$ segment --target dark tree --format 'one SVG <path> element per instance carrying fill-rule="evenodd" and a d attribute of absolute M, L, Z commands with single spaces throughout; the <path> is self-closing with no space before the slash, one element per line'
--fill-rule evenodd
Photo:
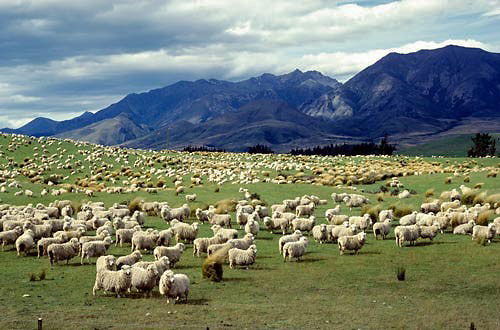
<path fill-rule="evenodd" d="M 380 143 L 379 148 L 379 154 L 384 155 L 392 155 L 396 148 L 395 146 L 388 143 L 388 134 L 385 134 Z"/>
<path fill-rule="evenodd" d="M 188 147 L 184 147 L 182 151 L 187 152 L 225 152 L 225 149 L 219 149 L 215 147 L 201 146 L 186 146 Z"/>
<path fill-rule="evenodd" d="M 258 154 L 256 153 L 265 154 L 269 154 L 274 153 L 272 149 L 268 146 L 264 145 L 261 145 L 257 144 L 257 145 L 249 147 L 247 152 L 253 154 Z"/>
<path fill-rule="evenodd" d="M 473 145 L 468 151 L 468 157 L 477 157 L 494 156 L 496 151 L 496 142 L 494 138 L 487 133 L 478 133 L 473 137 L 471 138 Z"/>

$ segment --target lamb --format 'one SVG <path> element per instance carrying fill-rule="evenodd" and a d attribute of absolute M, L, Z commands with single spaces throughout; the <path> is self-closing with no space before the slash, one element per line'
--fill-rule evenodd
<path fill-rule="evenodd" d="M 356 255 L 358 252 L 364 245 L 366 237 L 366 233 L 365 232 L 361 232 L 356 235 L 339 237 L 341 238 L 338 239 L 338 244 L 340 255 L 343 255 L 346 250 L 354 250 Z"/>
<path fill-rule="evenodd" d="M 291 199 L 283 200 L 283 204 L 287 210 L 296 211 L 296 209 L 300 204 L 301 199 L 298 197 L 294 198 L 296 199 Z M 274 210 L 273 211 L 274 213 Z"/>
<path fill-rule="evenodd" d="M 23 226 L 23 231 L 27 231 L 25 230 L 30 229 L 34 232 L 34 239 L 37 240 L 43 237 L 50 237 L 52 233 L 52 226 L 49 224 L 36 225 L 30 222 L 26 222 Z"/>
<path fill-rule="evenodd" d="M 121 293 L 125 293 L 131 287 L 131 283 L 132 277 L 131 267 L 126 265 L 122 269 L 118 271 L 106 270 L 99 271 L 96 275 L 96 280 L 93 289 L 93 294 L 95 297 L 97 290 L 102 290 L 116 293 L 118 299 Z"/>
<path fill-rule="evenodd" d="M 453 234 L 464 235 L 472 234 L 475 223 L 473 220 L 471 220 L 467 223 L 456 226 L 453 230 Z"/>
<path fill-rule="evenodd" d="M 223 228 L 219 225 L 214 225 L 211 227 L 211 231 L 212 229 L 214 235 L 218 233 L 222 234 L 221 235 L 226 241 L 230 239 L 234 239 L 238 237 L 238 233 L 237 230 L 233 229 L 229 229 Z"/>
<path fill-rule="evenodd" d="M 292 258 L 296 258 L 298 262 L 302 256 L 305 255 L 308 243 L 308 241 L 307 237 L 302 236 L 299 240 L 300 241 L 292 242 L 287 242 L 283 247 L 283 252 L 282 252 L 284 260 L 285 262 L 287 257 L 290 262 Z"/>
<path fill-rule="evenodd" d="M 316 220 L 314 216 L 310 216 L 309 219 L 299 218 L 293 220 L 291 224 L 292 224 L 292 229 L 293 231 L 298 230 L 309 232 L 312 230 L 316 222 Z"/>
<path fill-rule="evenodd" d="M 228 255 L 229 265 L 232 270 L 236 266 L 245 266 L 248 270 L 248 266 L 254 264 L 256 259 L 256 254 L 257 252 L 256 245 L 252 244 L 246 249 L 232 248 L 228 251 Z"/>
<path fill-rule="evenodd" d="M 201 223 L 209 222 L 209 218 L 208 214 L 209 212 L 208 210 L 204 211 L 200 208 L 197 208 L 195 212 L 196 217 L 198 221 L 203 222 Z"/>
<path fill-rule="evenodd" d="M 260 229 L 260 226 L 258 222 L 252 219 L 249 219 L 244 229 L 247 234 L 250 233 L 256 237 Z"/>
<path fill-rule="evenodd" d="M 239 239 L 232 239 L 228 241 L 228 242 L 232 244 L 234 248 L 236 248 L 244 250 L 248 249 L 248 247 L 254 244 L 254 238 L 253 234 L 246 234 L 243 238 Z"/>
<path fill-rule="evenodd" d="M 320 224 L 322 225 L 317 225 L 312 228 L 313 239 L 321 244 L 328 241 L 328 237 L 327 226 L 326 224 Z"/>
<path fill-rule="evenodd" d="M 365 213 L 362 217 L 360 216 L 351 216 L 349 219 L 349 223 L 350 225 L 354 224 L 358 226 L 359 226 L 360 230 L 364 231 L 368 229 L 373 223 L 369 214 Z"/>
<path fill-rule="evenodd" d="M 197 256 L 200 257 L 201 253 L 206 253 L 207 251 L 208 246 L 212 245 L 213 244 L 218 244 L 225 243 L 224 238 L 223 240 L 222 235 L 218 234 L 217 234 L 212 237 L 208 238 L 207 237 L 199 238 L 195 239 L 193 243 L 193 256 Z"/>
<path fill-rule="evenodd" d="M 483 239 L 488 240 L 488 243 L 491 243 L 491 240 L 495 237 L 496 233 L 496 227 L 495 223 L 489 223 L 488 226 L 484 226 L 476 225 L 473 227 L 472 234 L 472 240 L 477 239 Z"/>
<path fill-rule="evenodd" d="M 376 240 L 380 234 L 384 240 L 389 233 L 391 228 L 392 220 L 391 218 L 387 218 L 382 222 L 376 222 L 373 226 L 373 231 L 375 238 Z"/>
<path fill-rule="evenodd" d="M 164 256 L 160 258 L 160 259 L 153 262 L 142 261 L 134 264 L 132 267 L 137 269 L 137 267 L 146 269 L 149 265 L 153 264 L 155 265 L 157 269 L 159 274 L 163 274 L 166 270 L 170 269 L 170 262 L 168 258 L 169 257 Z"/>
<path fill-rule="evenodd" d="M 196 200 L 197 196 L 195 193 L 193 194 L 191 194 L 185 195 L 185 200 L 188 202 L 194 202 Z"/>
<path fill-rule="evenodd" d="M 173 268 L 178 261 L 180 261 L 181 256 L 183 252 L 185 249 L 185 245 L 182 243 L 178 243 L 173 247 L 167 247 L 159 246 L 155 248 L 153 254 L 155 258 L 155 260 L 159 260 L 160 258 L 164 256 L 168 257 L 168 258 L 170 262 L 170 266 Z"/>
<path fill-rule="evenodd" d="M 173 303 L 179 300 L 183 300 L 187 301 L 188 296 L 189 292 L 189 288 L 190 282 L 188 277 L 184 274 L 174 274 L 171 270 L 164 272 L 160 279 L 159 288 L 160 294 L 164 295 L 167 299 L 167 303 L 170 303 L 170 298 L 173 298 Z"/>
<path fill-rule="evenodd" d="M 115 245 L 116 247 L 119 243 L 121 248 L 123 244 L 124 243 L 130 243 L 132 242 L 132 238 L 135 232 L 141 231 L 141 227 L 139 226 L 135 226 L 134 228 L 130 229 L 120 229 L 116 230 L 116 240 Z"/>
<path fill-rule="evenodd" d="M 116 262 L 116 258 L 112 255 L 108 255 L 104 256 L 99 256 L 96 262 L 96 272 L 98 273 L 101 271 L 105 270 L 109 270 L 116 271 L 117 269 Z"/>
<path fill-rule="evenodd" d="M 174 234 L 175 234 L 177 242 L 184 241 L 188 243 L 192 243 L 196 238 L 198 231 L 199 227 L 197 222 L 194 223 L 190 225 L 184 223 L 180 223 L 172 228 Z"/>
<path fill-rule="evenodd" d="M 307 205 L 301 205 L 297 206 L 296 211 L 296 215 L 297 217 L 302 216 L 312 216 L 314 212 L 315 208 L 315 204 L 311 202 Z"/>
<path fill-rule="evenodd" d="M 403 226 L 399 225 L 401 226 L 396 227 L 394 232 L 395 232 L 396 243 L 399 247 L 403 247 L 404 242 L 408 241 L 409 243 L 413 245 L 419 237 L 420 235 L 420 227 L 416 225 Z"/>
<path fill-rule="evenodd" d="M 413 213 L 404 216 L 400 218 L 399 223 L 402 227 L 403 226 L 415 225 L 416 223 L 417 212 L 415 211 L 411 212 Z"/>
<path fill-rule="evenodd" d="M 283 247 L 286 243 L 291 242 L 295 242 L 299 241 L 302 236 L 302 234 L 300 230 L 297 230 L 292 233 L 293 234 L 282 236 L 279 240 L 279 249 L 280 255 L 281 255 L 283 251 Z"/>
<path fill-rule="evenodd" d="M 427 238 L 431 240 L 432 241 L 437 235 L 439 231 L 439 230 L 438 226 L 434 225 L 430 225 L 432 226 L 420 226 L 420 237 L 424 239 Z"/>
<path fill-rule="evenodd" d="M 159 246 L 169 246 L 174 236 L 174 232 L 172 228 L 168 228 L 170 229 L 163 230 L 159 232 L 159 236 L 158 243 Z"/>
<path fill-rule="evenodd" d="M 102 241 L 97 241 L 87 242 L 82 245 L 81 250 L 81 263 L 83 266 L 84 262 L 85 257 L 89 263 L 90 262 L 90 258 L 93 257 L 97 257 L 105 255 L 108 249 L 112 243 L 112 241 L 111 237 L 107 237 Z"/>
<path fill-rule="evenodd" d="M 211 210 L 208 214 L 209 222 L 210 224 L 223 226 L 229 228 L 231 228 L 231 215 L 229 214 L 216 214 L 212 211 Z"/>
<path fill-rule="evenodd" d="M 288 220 L 283 218 L 275 218 L 265 217 L 264 220 L 264 224 L 267 228 L 269 230 L 272 232 L 277 229 L 281 229 L 281 230 L 284 236 L 288 230 L 290 224 Z"/>
<path fill-rule="evenodd" d="M 141 231 L 137 231 L 133 234 L 131 247 L 131 251 L 138 250 L 142 250 L 149 251 L 154 249 L 157 245 L 157 244 L 159 237 L 159 231 L 155 230 L 151 232 L 150 233 Z"/>
<path fill-rule="evenodd" d="M 32 229 L 28 229 L 21 235 L 16 239 L 15 244 L 17 252 L 17 256 L 20 256 L 20 252 L 24 252 L 27 257 L 29 250 L 35 245 L 34 238 L 35 234 Z"/>
<path fill-rule="evenodd" d="M 139 251 L 135 251 L 130 254 L 125 256 L 119 257 L 116 262 L 117 268 L 121 270 L 122 266 L 127 265 L 131 266 L 136 263 L 142 260 L 142 255 Z"/>
<path fill-rule="evenodd" d="M 60 238 L 47 237 L 40 239 L 37 243 L 37 249 L 38 253 L 37 257 L 39 258 L 47 253 L 47 247 L 54 243 L 58 243 L 59 244 L 64 243 L 64 240 Z"/>
<path fill-rule="evenodd" d="M 356 235 L 358 228 L 355 224 L 350 225 L 348 224 L 350 223 L 346 222 L 344 224 L 340 225 L 336 225 L 332 228 L 331 233 L 331 239 L 333 242 L 337 242 L 339 237 L 348 236 Z"/>
<path fill-rule="evenodd" d="M 17 238 L 23 234 L 23 229 L 19 226 L 14 227 L 16 228 L 6 231 L 0 232 L 0 241 L 2 245 L 2 251 L 4 251 L 4 246 L 7 245 L 11 244 L 15 244 Z"/>
<path fill-rule="evenodd" d="M 135 288 L 137 291 L 144 292 L 145 297 L 152 297 L 152 291 L 156 284 L 159 279 L 159 273 L 157 268 L 154 264 L 150 264 L 146 269 L 138 267 L 131 267 L 132 274 L 131 285 L 130 289 Z"/>
<path fill-rule="evenodd" d="M 50 264 L 52 265 L 57 262 L 62 260 L 66 260 L 66 264 L 68 264 L 70 259 L 75 258 L 78 254 L 80 249 L 80 245 L 77 238 L 72 238 L 69 242 L 63 243 L 54 243 L 48 246 L 47 251 L 49 258 Z"/>
<path fill-rule="evenodd" d="M 341 210 L 340 205 L 337 205 L 335 208 L 331 209 L 327 209 L 325 212 L 325 216 L 328 222 L 330 222 L 335 215 L 340 215 Z"/>

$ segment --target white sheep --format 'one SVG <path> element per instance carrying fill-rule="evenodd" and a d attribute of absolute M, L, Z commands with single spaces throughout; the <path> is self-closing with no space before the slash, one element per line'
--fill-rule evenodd
<path fill-rule="evenodd" d="M 212 237 L 208 237 L 198 238 L 194 240 L 193 245 L 193 256 L 197 256 L 200 257 L 202 253 L 206 253 L 207 251 L 208 246 L 212 245 L 213 244 L 219 244 L 224 243 L 226 242 L 220 234 L 217 234 Z"/>
<path fill-rule="evenodd" d="M 321 244 L 328 241 L 328 237 L 327 226 L 326 224 L 319 224 L 321 225 L 317 225 L 312 228 L 312 233 L 314 240 L 320 243 Z"/>
<path fill-rule="evenodd" d="M 306 205 L 301 205 L 297 206 L 296 211 L 296 215 L 297 217 L 302 216 L 309 216 L 313 215 L 315 208 L 315 204 L 311 202 L 312 203 L 310 203 Z"/>
<path fill-rule="evenodd" d="M 229 249 L 228 253 L 228 257 L 229 263 L 230 268 L 234 268 L 236 266 L 245 266 L 248 270 L 248 266 L 254 264 L 256 259 L 256 254 L 257 252 L 256 245 L 252 244 L 247 249 L 233 248 Z"/>
<path fill-rule="evenodd" d="M 280 237 L 279 242 L 279 249 L 280 255 L 281 255 L 283 251 L 283 247 L 286 243 L 291 242 L 295 242 L 299 241 L 302 236 L 302 234 L 300 230 L 295 230 L 294 233 Z"/>
<path fill-rule="evenodd" d="M 246 233 L 250 233 L 256 237 L 260 229 L 260 225 L 259 225 L 258 221 L 252 220 L 254 219 L 249 219 L 244 229 Z"/>
<path fill-rule="evenodd" d="M 293 231 L 297 230 L 301 230 L 303 232 L 309 232 L 312 230 L 316 223 L 316 218 L 313 216 L 311 216 L 307 219 L 301 218 L 297 218 L 291 221 L 292 229 Z"/>
<path fill-rule="evenodd" d="M 369 214 L 366 213 L 362 216 L 351 216 L 349 219 L 349 223 L 350 225 L 354 224 L 358 226 L 359 226 L 360 230 L 365 231 L 370 227 L 373 223 Z"/>
<path fill-rule="evenodd" d="M 59 237 L 56 238 L 52 237 L 44 237 L 46 238 L 41 238 L 37 243 L 37 249 L 38 253 L 37 257 L 39 258 L 42 256 L 46 255 L 48 246 L 54 243 L 64 243 L 65 241 Z"/>
<path fill-rule="evenodd" d="M 413 213 L 404 216 L 400 218 L 399 223 L 402 227 L 403 226 L 415 225 L 416 223 L 417 212 L 415 211 L 411 212 Z"/>
<path fill-rule="evenodd" d="M 376 240 L 380 234 L 384 240 L 389 233 L 391 228 L 392 220 L 391 218 L 387 218 L 382 222 L 376 222 L 373 226 L 373 231 L 375 238 Z"/>
<path fill-rule="evenodd" d="M 384 222 L 387 218 L 388 219 L 394 220 L 394 217 L 393 210 L 389 209 L 387 210 L 381 210 L 379 213 L 379 217 L 378 221 L 380 222 Z"/>
<path fill-rule="evenodd" d="M 456 226 L 453 230 L 453 234 L 464 235 L 472 234 L 475 223 L 473 220 L 471 220 L 467 223 Z"/>
<path fill-rule="evenodd" d="M 175 235 L 177 242 L 183 241 L 188 243 L 192 243 L 195 240 L 198 233 L 199 226 L 197 222 L 194 223 L 190 225 L 184 223 L 180 223 L 172 227 L 173 232 Z"/>
<path fill-rule="evenodd" d="M 195 215 L 198 221 L 199 221 L 202 223 L 209 222 L 209 217 L 208 215 L 209 211 L 207 210 L 203 211 L 201 208 L 197 208 L 195 212 Z"/>
<path fill-rule="evenodd" d="M 70 259 L 75 258 L 78 254 L 80 249 L 80 245 L 77 238 L 72 238 L 69 242 L 63 243 L 54 243 L 48 246 L 47 251 L 49 258 L 50 264 L 52 265 L 57 262 L 62 260 L 66 260 L 67 265 Z"/>
<path fill-rule="evenodd" d="M 338 215 L 340 215 L 341 210 L 340 205 L 337 205 L 335 208 L 331 209 L 327 209 L 325 212 L 325 217 L 329 223 L 332 220 L 333 216 Z"/>
<path fill-rule="evenodd" d="M 93 289 L 93 294 L 95 297 L 97 290 L 102 290 L 116 293 L 118 299 L 121 293 L 127 292 L 131 286 L 132 274 L 130 266 L 124 266 L 121 270 L 117 271 L 107 270 L 103 270 L 96 273 L 96 278 L 95 283 Z"/>
<path fill-rule="evenodd" d="M 420 227 L 416 225 L 402 226 L 403 225 L 396 227 L 394 232 L 395 234 L 396 244 L 400 247 L 404 246 L 402 245 L 407 241 L 411 243 L 410 244 L 414 245 L 417 240 L 420 236 Z"/>
<path fill-rule="evenodd" d="M 133 235 L 131 247 L 131 251 L 138 250 L 142 250 L 149 251 L 154 249 L 157 245 L 159 237 L 159 233 L 156 229 L 151 232 L 136 231 Z"/>
<path fill-rule="evenodd" d="M 266 228 L 272 232 L 280 228 L 284 236 L 288 230 L 290 226 L 290 222 L 285 218 L 275 218 L 265 217 L 264 220 L 264 224 Z"/>
<path fill-rule="evenodd" d="M 253 234 L 249 233 L 251 234 L 246 234 L 243 238 L 239 239 L 232 239 L 227 241 L 232 244 L 234 248 L 242 249 L 244 250 L 248 249 L 248 247 L 254 244 L 254 238 Z"/>
<path fill-rule="evenodd" d="M 20 256 L 20 252 L 24 252 L 27 256 L 30 250 L 35 244 L 34 238 L 35 234 L 32 229 L 28 229 L 21 235 L 16 239 L 15 244 L 17 252 L 17 255 Z"/>
<path fill-rule="evenodd" d="M 223 228 L 219 225 L 213 225 L 211 228 L 212 231 L 214 235 L 218 233 L 220 233 L 223 238 L 224 239 L 228 240 L 230 239 L 234 239 L 238 237 L 238 231 L 234 229 L 231 229 Z"/>
<path fill-rule="evenodd" d="M 131 284 L 130 289 L 135 289 L 140 292 L 143 292 L 145 296 L 152 296 L 152 291 L 159 279 L 160 275 L 157 268 L 154 264 L 150 264 L 146 269 L 138 267 L 131 267 L 132 275 Z"/>
<path fill-rule="evenodd" d="M 209 223 L 213 225 L 217 225 L 229 228 L 231 228 L 231 215 L 229 214 L 216 214 L 212 211 L 211 210 L 208 214 Z"/>
<path fill-rule="evenodd" d="M 96 262 L 96 271 L 97 273 L 103 270 L 112 270 L 116 271 L 117 268 L 116 263 L 116 258 L 112 255 L 108 255 L 104 256 L 99 256 Z"/>
<path fill-rule="evenodd" d="M 197 196 L 195 193 L 193 194 L 189 194 L 185 195 L 185 200 L 188 202 L 194 202 L 196 200 Z"/>
<path fill-rule="evenodd" d="M 135 232 L 140 231 L 141 231 L 141 227 L 139 226 L 135 226 L 134 228 L 130 229 L 120 229 L 116 230 L 116 240 L 115 245 L 116 247 L 119 243 L 121 248 L 124 243 L 130 243 L 132 242 L 132 238 Z"/>
<path fill-rule="evenodd" d="M 90 257 L 97 257 L 102 256 L 106 254 L 108 249 L 112 243 L 111 237 L 107 237 L 102 241 L 93 241 L 84 243 L 81 247 L 81 264 L 84 265 L 84 259 L 87 259 L 87 262 L 90 262 Z"/>
<path fill-rule="evenodd" d="M 354 250 L 357 255 L 359 251 L 364 245 L 366 237 L 366 233 L 364 232 L 360 232 L 360 233 L 350 236 L 343 236 L 339 238 L 338 239 L 338 243 L 339 251 L 340 255 L 343 255 L 346 250 Z"/>
<path fill-rule="evenodd" d="M 167 270 L 169 271 L 164 272 L 160 279 L 159 288 L 160 294 L 164 295 L 167 299 L 167 303 L 170 303 L 170 298 L 173 298 L 173 304 L 177 301 L 183 300 L 187 301 L 189 290 L 190 282 L 188 276 L 184 274 L 174 274 L 171 270 Z"/>
<path fill-rule="evenodd" d="M 477 239 L 484 239 L 488 241 L 488 243 L 491 243 L 491 240 L 495 237 L 496 233 L 496 227 L 495 223 L 489 223 L 488 226 L 475 225 L 473 228 L 472 233 L 472 240 Z"/>
<path fill-rule="evenodd" d="M 0 241 L 2 245 L 2 251 L 4 251 L 4 246 L 7 245 L 11 244 L 15 244 L 17 238 L 23 234 L 23 230 L 22 230 L 21 226 L 16 226 L 15 228 L 7 231 L 0 232 Z"/>
<path fill-rule="evenodd" d="M 284 244 L 282 252 L 283 256 L 285 262 L 287 258 L 287 256 L 289 261 L 291 261 L 291 258 L 296 258 L 298 262 L 302 256 L 305 255 L 307 249 L 308 241 L 307 237 L 302 236 L 299 240 L 300 241 L 292 242 L 288 242 Z"/>
<path fill-rule="evenodd" d="M 344 215 L 340 214 L 338 215 L 334 215 L 328 220 L 330 224 L 335 225 L 340 225 L 349 220 L 349 216 L 348 215 Z"/>
<path fill-rule="evenodd" d="M 435 225 L 431 225 L 429 226 L 420 226 L 420 238 L 424 239 L 427 238 L 431 240 L 432 241 L 437 235 L 439 231 L 439 227 Z"/>
<path fill-rule="evenodd" d="M 174 236 L 174 232 L 172 228 L 171 228 L 160 231 L 159 234 L 158 245 L 161 246 L 169 246 Z"/>
<path fill-rule="evenodd" d="M 348 222 L 346 222 L 341 225 L 334 225 L 334 226 L 331 231 L 331 238 L 330 236 L 331 241 L 336 242 L 338 241 L 338 238 L 345 236 L 351 236 L 356 234 L 358 230 L 359 226 L 358 228 L 356 224 L 351 224 L 350 226 Z"/>
<path fill-rule="evenodd" d="M 119 257 L 116 262 L 117 268 L 121 270 L 122 266 L 127 265 L 131 266 L 136 263 L 142 260 L 143 257 L 140 251 L 135 251 L 130 254 L 125 256 Z"/>
<path fill-rule="evenodd" d="M 52 227 L 50 224 L 46 224 L 36 225 L 30 222 L 26 222 L 23 226 L 23 231 L 27 231 L 25 230 L 30 229 L 33 231 L 34 235 L 34 239 L 37 240 L 44 237 L 50 237 L 52 233 Z"/>
<path fill-rule="evenodd" d="M 209 245 L 207 249 L 207 255 L 210 256 L 214 254 L 216 252 L 222 249 L 227 248 L 226 255 L 228 250 L 233 247 L 232 243 L 229 241 L 225 242 L 227 243 L 213 244 Z"/>
<path fill-rule="evenodd" d="M 141 261 L 137 263 L 136 263 L 131 267 L 135 268 L 137 267 L 147 269 L 148 266 L 153 264 L 155 265 L 157 269 L 159 274 L 163 274 L 166 270 L 170 269 L 170 262 L 168 258 L 169 257 L 163 256 L 165 257 L 162 257 L 158 260 L 151 262 L 145 261 Z"/>
<path fill-rule="evenodd" d="M 185 249 L 185 245 L 182 243 L 177 243 L 174 247 L 169 247 L 159 246 L 154 249 L 153 253 L 155 260 L 159 260 L 160 258 L 164 256 L 168 257 L 168 258 L 170 262 L 170 266 L 173 268 L 177 262 L 179 262 L 182 254 Z"/>
<path fill-rule="evenodd" d="M 429 213 L 431 212 L 436 213 L 440 211 L 440 201 L 438 200 L 437 200 L 430 202 L 421 204 L 421 212 L 424 213 Z"/>

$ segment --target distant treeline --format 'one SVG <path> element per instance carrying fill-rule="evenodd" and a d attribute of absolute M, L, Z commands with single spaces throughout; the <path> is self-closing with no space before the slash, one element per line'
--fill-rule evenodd
<path fill-rule="evenodd" d="M 187 146 L 182 149 L 183 152 L 224 152 L 227 150 L 223 149 L 219 149 L 215 147 L 199 146 Z"/>
<path fill-rule="evenodd" d="M 255 154 L 271 154 L 275 152 L 269 147 L 269 146 L 257 144 L 257 145 L 249 147 L 247 150 L 248 153 Z"/>
<path fill-rule="evenodd" d="M 299 148 L 290 150 L 290 154 L 295 155 L 321 155 L 325 156 L 344 155 L 348 156 L 357 155 L 392 155 L 396 149 L 395 145 L 388 144 L 388 138 L 384 137 L 378 145 L 373 142 L 369 142 L 357 144 L 340 144 L 336 145 L 332 144 L 325 146 L 317 146 L 310 148 L 299 149 Z"/>

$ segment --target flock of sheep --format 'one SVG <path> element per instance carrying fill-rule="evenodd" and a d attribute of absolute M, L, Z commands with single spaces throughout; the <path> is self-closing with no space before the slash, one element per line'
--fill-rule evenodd
<path fill-rule="evenodd" d="M 137 151 L 75 143 L 81 157 L 77 159 L 74 153 L 67 153 L 59 140 L 28 137 L 13 135 L 6 150 L 0 150 L 0 157 L 36 142 L 34 150 L 39 152 L 20 164 L 11 158 L 0 166 L 0 192 L 34 197 L 34 191 L 22 188 L 22 177 L 28 178 L 32 183 L 44 183 L 49 187 L 42 190 L 39 196 L 81 193 L 94 200 L 75 208 L 70 200 L 57 200 L 46 205 L 41 203 L 18 206 L 0 203 L 0 242 L 3 246 L 14 245 L 18 256 L 27 255 L 36 247 L 38 258 L 46 256 L 51 265 L 79 257 L 81 264 L 90 263 L 96 257 L 96 274 L 93 294 L 100 290 L 115 293 L 118 297 L 134 290 L 150 297 L 155 288 L 170 301 L 187 300 L 191 283 L 187 275 L 174 272 L 176 264 L 180 262 L 187 247 L 192 246 L 193 256 L 223 254 L 230 268 L 247 268 L 256 263 L 259 232 L 263 230 L 279 234 L 278 251 L 284 261 L 299 260 L 306 255 L 311 239 L 320 244 L 335 243 L 341 255 L 350 251 L 356 254 L 364 247 L 367 233 L 372 232 L 375 238 L 386 239 L 393 229 L 397 246 L 403 247 L 405 243 L 414 244 L 419 238 L 432 240 L 452 226 L 452 234 L 471 235 L 473 239 L 491 241 L 500 231 L 500 216 L 487 225 L 475 224 L 481 213 L 491 210 L 500 215 L 500 202 L 498 195 L 470 207 L 461 203 L 461 197 L 472 189 L 464 185 L 443 193 L 439 198 L 421 203 L 420 210 L 398 218 L 399 225 L 392 229 L 396 217 L 391 209 L 380 210 L 375 216 L 367 213 L 360 216 L 342 214 L 341 204 L 350 209 L 358 209 L 372 202 L 364 195 L 356 192 L 352 185 L 392 179 L 386 183 L 391 187 L 404 188 L 396 176 L 442 172 L 469 173 L 480 169 L 474 168 L 443 167 L 443 164 L 408 160 L 395 162 L 382 158 L 372 158 L 369 167 L 347 159 L 334 160 L 344 165 L 329 169 L 321 165 L 323 157 L 299 157 L 225 154 L 170 157 L 159 152 L 142 153 Z M 331 193 L 331 200 L 324 200 L 314 195 L 303 195 L 267 206 L 246 188 L 240 188 L 240 196 L 235 197 L 235 215 L 211 205 L 205 209 L 189 207 L 197 198 L 196 193 L 185 194 L 186 203 L 179 207 L 172 207 L 166 201 L 141 202 L 134 211 L 127 205 L 116 203 L 109 207 L 95 200 L 95 193 L 123 194 L 144 191 L 153 194 L 167 188 L 167 183 L 157 184 L 161 180 L 171 179 L 176 194 L 183 194 L 187 188 L 184 176 L 191 176 L 189 189 L 202 185 L 206 181 L 219 185 L 256 183 L 283 184 L 296 183 L 330 185 L 354 191 L 350 193 Z M 160 231 L 146 226 L 150 215 L 158 215 L 168 224 L 168 228 Z M 107 253 L 113 243 L 121 247 L 130 245 L 130 255 L 117 257 Z M 317 208 L 331 203 L 335 206 L 324 211 L 324 221 L 317 220 Z M 214 236 L 198 237 L 199 229 L 207 224 Z M 156 261 L 143 261 L 143 253 L 151 253 Z M 410 192 L 406 189 L 397 196 L 401 199 L 409 198 Z M 47 150 L 55 144 L 58 148 L 51 156 Z M 68 173 L 64 176 L 54 174 L 55 170 Z M 192 213 L 197 222 L 189 223 Z M 271 177 L 271 171 L 276 171 L 276 177 Z M 279 174 L 288 171 L 295 174 Z"/>

